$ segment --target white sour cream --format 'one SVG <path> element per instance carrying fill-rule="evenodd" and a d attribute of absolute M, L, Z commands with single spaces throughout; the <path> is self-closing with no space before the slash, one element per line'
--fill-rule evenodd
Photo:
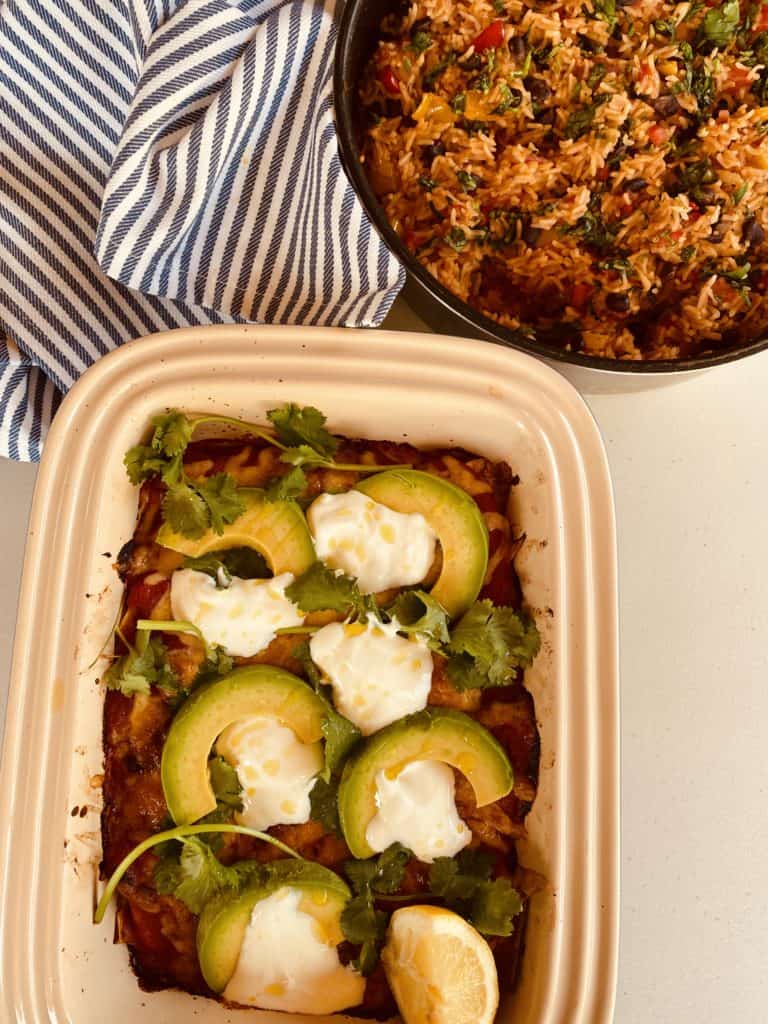
<path fill-rule="evenodd" d="M 234 723 L 221 733 L 216 743 L 216 752 L 234 766 L 242 789 L 243 810 L 235 816 L 239 823 L 261 831 L 277 824 L 302 824 L 310 819 L 310 794 L 318 773 L 324 768 L 322 742 L 303 744 L 291 729 L 269 716 L 250 716 Z"/>
<path fill-rule="evenodd" d="M 351 490 L 341 494 L 323 494 L 312 503 L 307 514 L 318 557 L 329 566 L 356 578 L 362 593 L 377 593 L 390 588 L 417 584 L 425 578 L 434 560 L 437 536 L 420 513 L 405 514 L 396 512 L 357 491 Z"/>
<path fill-rule="evenodd" d="M 336 948 L 317 920 L 299 908 L 303 895 L 300 889 L 285 887 L 256 903 L 244 935 L 236 969 L 223 993 L 225 999 L 242 1004 L 268 1009 L 307 1014 L 329 1014 L 359 1004 L 363 998 L 366 980 L 354 970 L 341 964 Z"/>
<path fill-rule="evenodd" d="M 411 641 L 397 635 L 397 623 L 383 624 L 370 622 L 365 625 L 330 623 L 314 634 L 310 641 L 311 657 L 331 682 L 335 707 L 359 728 L 364 735 L 368 735 L 408 714 L 425 708 L 430 690 L 433 665 L 429 648 L 420 640 Z"/>
<path fill-rule="evenodd" d="M 393 778 L 388 777 L 386 770 L 379 771 L 376 776 L 376 801 L 378 810 L 367 827 L 366 840 L 375 852 L 384 851 L 391 843 L 399 842 L 408 847 L 418 859 L 428 863 L 441 856 L 454 856 L 472 840 L 471 831 L 458 815 L 454 798 L 454 776 L 451 768 L 442 762 L 427 760 L 412 761 Z"/>
<path fill-rule="evenodd" d="M 199 628 L 208 643 L 220 645 L 229 655 L 249 657 L 266 648 L 274 638 L 278 629 L 301 625 L 304 616 L 285 595 L 285 588 L 294 581 L 293 574 L 286 573 L 267 580 L 232 578 L 231 584 L 225 589 L 217 588 L 216 581 L 207 574 L 189 569 L 174 571 L 171 581 L 171 601 L 174 618 L 191 622 Z"/>

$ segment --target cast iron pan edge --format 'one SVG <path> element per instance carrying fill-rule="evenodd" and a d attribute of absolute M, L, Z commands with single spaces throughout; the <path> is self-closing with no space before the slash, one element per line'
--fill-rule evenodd
<path fill-rule="evenodd" d="M 433 327 L 518 349 L 543 358 L 602 371 L 642 374 L 678 373 L 705 369 L 740 359 L 768 348 L 768 337 L 738 348 L 682 360 L 639 361 L 606 359 L 564 350 L 535 341 L 522 342 L 505 328 L 479 313 L 446 289 L 415 259 L 392 228 L 369 183 L 359 158 L 362 129 L 362 113 L 357 97 L 357 84 L 367 61 L 375 47 L 382 17 L 397 4 L 391 0 L 347 0 L 340 23 L 335 57 L 333 86 L 336 124 L 342 165 L 376 230 L 408 273 L 404 294 L 412 308 Z"/>

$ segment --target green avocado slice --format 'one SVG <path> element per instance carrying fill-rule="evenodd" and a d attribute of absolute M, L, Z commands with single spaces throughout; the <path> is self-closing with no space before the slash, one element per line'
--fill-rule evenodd
<path fill-rule="evenodd" d="M 266 559 L 274 575 L 290 572 L 297 577 L 306 571 L 316 560 L 313 542 L 305 517 L 299 505 L 293 501 L 267 501 L 262 491 L 251 489 L 240 491 L 247 508 L 232 524 L 225 525 L 222 535 L 208 529 L 200 538 L 192 539 L 175 532 L 164 522 L 157 534 L 157 543 L 191 557 L 196 557 L 230 548 L 247 547 L 259 551 Z"/>
<path fill-rule="evenodd" d="M 367 842 L 366 831 L 376 812 L 376 775 L 384 769 L 394 777 L 410 762 L 418 760 L 434 760 L 449 764 L 464 774 L 472 786 L 478 806 L 483 806 L 501 798 L 511 791 L 514 779 L 512 767 L 503 748 L 488 730 L 465 714 L 447 708 L 428 708 L 385 727 L 367 740 L 360 751 L 345 764 L 338 795 L 338 810 L 344 837 L 353 856 L 361 860 L 373 856 L 375 852 Z"/>
<path fill-rule="evenodd" d="M 350 896 L 350 890 L 338 875 L 314 862 L 291 860 L 278 860 L 270 863 L 266 880 L 256 880 L 235 897 L 223 896 L 208 902 L 199 920 L 197 934 L 197 951 L 202 972 L 206 982 L 213 991 L 220 993 L 226 988 L 236 968 L 245 932 L 255 904 L 284 887 L 300 889 L 305 894 L 299 908 L 315 918 L 332 941 L 337 944 L 343 941 L 339 920 L 342 911 Z"/>
<path fill-rule="evenodd" d="M 442 570 L 430 593 L 445 609 L 452 618 L 459 616 L 475 601 L 483 584 L 488 564 L 488 532 L 484 517 L 476 503 L 467 493 L 448 481 L 429 473 L 415 470 L 392 470 L 376 474 L 356 485 L 356 489 L 396 512 L 422 514 L 437 535 L 442 549 Z"/>
<path fill-rule="evenodd" d="M 302 743 L 314 743 L 322 738 L 322 723 L 328 712 L 324 702 L 303 680 L 285 670 L 267 665 L 256 665 L 237 669 L 217 680 L 198 687 L 185 702 L 172 722 L 163 749 L 161 764 L 162 785 L 169 812 L 177 825 L 195 822 L 216 808 L 216 800 L 210 781 L 208 762 L 211 750 L 218 736 L 233 722 L 251 715 L 270 715 L 292 729 Z"/>

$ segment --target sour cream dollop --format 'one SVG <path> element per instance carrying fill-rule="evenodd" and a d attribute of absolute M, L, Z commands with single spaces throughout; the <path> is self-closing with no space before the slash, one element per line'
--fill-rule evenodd
<path fill-rule="evenodd" d="M 268 580 L 232 578 L 229 587 L 219 589 L 214 579 L 205 573 L 190 569 L 182 569 L 174 572 L 171 581 L 171 602 L 174 618 L 191 622 L 199 628 L 208 643 L 220 645 L 231 656 L 250 657 L 263 650 L 272 642 L 278 629 L 300 625 L 303 621 L 303 614 L 285 595 L 285 588 L 295 580 L 291 573 L 285 573 Z"/>
<path fill-rule="evenodd" d="M 235 816 L 239 823 L 261 831 L 275 824 L 300 824 L 310 820 L 310 794 L 318 774 L 324 767 L 322 742 L 303 744 L 292 730 L 273 717 L 254 715 L 239 720 L 223 731 L 216 742 L 216 752 L 235 768 L 242 790 L 243 810 Z"/>
<path fill-rule="evenodd" d="M 255 904 L 242 943 L 236 968 L 223 993 L 225 999 L 245 1005 L 304 1014 L 331 1014 L 362 1002 L 366 981 L 359 973 L 341 963 L 335 946 L 316 918 L 299 907 L 307 896 L 298 888 L 284 887 Z"/>
<path fill-rule="evenodd" d="M 434 560 L 437 536 L 421 513 L 398 513 L 355 490 L 340 494 L 323 494 L 312 503 L 307 514 L 318 557 L 329 566 L 356 578 L 362 593 L 377 593 L 390 588 L 417 584 L 425 578 Z"/>
<path fill-rule="evenodd" d="M 331 682 L 335 707 L 359 728 L 364 735 L 369 735 L 396 720 L 426 707 L 431 685 L 433 665 L 429 648 L 421 640 L 409 640 L 397 635 L 397 621 L 387 624 L 369 622 L 365 625 L 333 623 L 326 625 L 313 635 L 310 642 L 311 657 Z"/>
<path fill-rule="evenodd" d="M 365 838 L 374 851 L 381 852 L 393 843 L 399 842 L 408 847 L 420 861 L 431 863 L 435 858 L 444 856 L 453 857 L 471 841 L 472 832 L 458 815 L 454 797 L 454 777 L 451 767 L 439 761 L 418 760 L 410 762 L 392 779 L 385 768 L 376 774 L 376 794 L 377 812 L 368 825 Z"/>

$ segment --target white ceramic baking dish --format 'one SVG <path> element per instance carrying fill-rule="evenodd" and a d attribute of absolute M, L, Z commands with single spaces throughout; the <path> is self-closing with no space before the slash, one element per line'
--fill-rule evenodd
<path fill-rule="evenodd" d="M 253 421 L 284 400 L 320 406 L 338 432 L 429 445 L 456 444 L 509 462 L 521 480 L 513 492 L 512 518 L 527 537 L 518 565 L 527 599 L 536 611 L 544 648 L 526 682 L 535 698 L 542 743 L 540 786 L 521 849 L 521 861 L 547 878 L 547 889 L 533 899 L 520 987 L 502 1001 L 498 1024 L 600 1024 L 612 1019 L 618 935 L 618 710 L 616 581 L 613 509 L 606 459 L 597 429 L 578 393 L 553 370 L 515 351 L 444 337 L 365 331 L 229 326 L 175 331 L 135 342 L 96 363 L 64 400 L 47 442 L 33 505 L 17 630 L 0 787 L 0 1020 L 22 1024 L 180 1024 L 195 1020 L 265 1024 L 321 1020 L 261 1011 L 236 1011 L 179 992 L 141 993 L 131 972 L 125 947 L 113 945 L 111 920 L 97 928 L 90 922 L 98 889 L 102 693 L 94 661 L 111 629 L 121 590 L 111 562 L 133 528 L 137 497 L 121 466 L 124 451 L 144 435 L 151 414 L 168 406 L 224 412 Z"/>

